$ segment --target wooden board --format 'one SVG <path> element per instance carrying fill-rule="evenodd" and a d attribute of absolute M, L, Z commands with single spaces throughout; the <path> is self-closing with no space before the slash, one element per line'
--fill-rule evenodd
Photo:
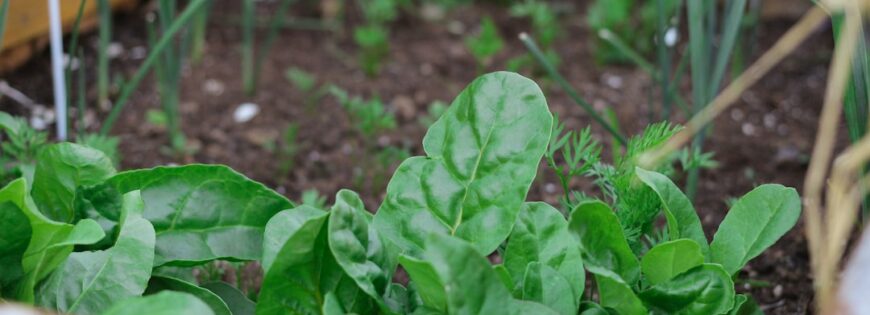
<path fill-rule="evenodd" d="M 10 0 L 3 41 L 0 45 L 0 73 L 11 70 L 26 61 L 33 54 L 44 48 L 47 42 L 49 29 L 48 8 L 48 0 Z M 86 1 L 81 31 L 89 30 L 96 26 L 97 18 L 96 6 L 97 0 L 59 0 L 64 32 L 68 32 L 72 30 L 81 1 Z M 110 0 L 114 10 L 129 10 L 134 8 L 139 0 Z"/>

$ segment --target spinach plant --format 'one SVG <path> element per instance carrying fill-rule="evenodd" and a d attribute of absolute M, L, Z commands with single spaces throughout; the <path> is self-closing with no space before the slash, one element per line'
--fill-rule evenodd
<path fill-rule="evenodd" d="M 547 203 L 525 201 L 541 160 L 549 151 L 554 122 L 541 89 L 532 81 L 513 73 L 499 72 L 482 76 L 465 88 L 422 139 L 425 155 L 407 158 L 394 173 L 378 211 L 372 216 L 355 191 L 340 190 L 328 210 L 320 200 L 297 206 L 275 192 L 224 166 L 199 164 L 117 172 L 103 152 L 71 143 L 49 145 L 39 153 L 31 190 L 28 178 L 17 179 L 0 190 L 0 260 L 5 271 L 0 274 L 0 297 L 72 314 L 603 314 L 739 314 L 760 312 L 748 296 L 735 294 L 732 278 L 746 263 L 774 242 L 795 223 L 801 207 L 795 190 L 777 185 L 762 185 L 741 198 L 734 205 L 709 244 L 691 203 L 665 175 L 619 163 L 612 168 L 616 186 L 645 187 L 668 224 L 661 228 L 660 240 L 640 253 L 630 248 L 621 212 L 632 211 L 589 198 L 572 203 L 567 216 Z M 184 271 L 220 260 L 235 262 L 259 261 L 264 275 L 259 293 L 252 300 L 227 283 L 201 283 Z M 674 127 L 664 124 L 652 127 L 628 147 L 639 149 L 672 132 Z M 587 272 L 596 278 L 597 294 L 591 295 L 585 286 Z M 394 280 L 400 266 L 411 279 L 407 282 Z M 494 253 L 502 259 L 494 266 L 487 257 Z"/>
<path fill-rule="evenodd" d="M 359 0 L 360 7 L 365 18 L 365 24 L 354 29 L 353 37 L 360 49 L 359 56 L 359 62 L 365 73 L 370 76 L 374 76 L 378 74 L 383 63 L 389 53 L 389 30 L 387 24 L 393 21 L 397 18 L 399 7 L 407 2 L 404 0 Z"/>
<path fill-rule="evenodd" d="M 476 60 L 478 72 L 483 72 L 483 69 L 492 62 L 492 58 L 501 51 L 504 45 L 503 41 L 499 34 L 496 26 L 492 19 L 487 16 L 481 22 L 479 33 L 475 36 L 469 36 L 465 38 L 465 43 L 469 50 Z"/>

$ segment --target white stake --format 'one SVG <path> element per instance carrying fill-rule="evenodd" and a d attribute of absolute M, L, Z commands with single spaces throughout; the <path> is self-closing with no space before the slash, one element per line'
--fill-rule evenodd
<path fill-rule="evenodd" d="M 59 0 L 47 0 L 49 7 L 50 35 L 54 95 L 56 118 L 56 122 L 58 141 L 64 141 L 67 139 L 67 128 L 66 97 L 63 56 L 63 48 Z"/>

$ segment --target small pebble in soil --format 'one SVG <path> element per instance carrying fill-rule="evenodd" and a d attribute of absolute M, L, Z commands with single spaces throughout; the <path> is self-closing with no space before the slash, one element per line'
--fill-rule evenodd
<path fill-rule="evenodd" d="M 420 74 L 424 76 L 429 76 L 433 74 L 434 72 L 434 68 L 431 63 L 422 63 L 420 66 Z"/>
<path fill-rule="evenodd" d="M 546 183 L 546 185 L 544 187 L 544 191 L 549 194 L 552 194 L 556 192 L 556 185 L 552 183 Z"/>
<path fill-rule="evenodd" d="M 39 130 L 45 130 L 49 125 L 55 121 L 55 113 L 53 110 L 41 105 L 38 105 L 33 108 L 31 117 L 30 118 L 30 124 L 34 129 Z"/>
<path fill-rule="evenodd" d="M 352 154 L 354 150 L 353 151 L 353 146 L 352 146 L 348 143 L 344 143 L 341 148 L 343 154 L 348 155 Z"/>
<path fill-rule="evenodd" d="M 218 80 L 212 79 L 206 79 L 203 84 L 203 91 L 208 94 L 215 96 L 218 96 L 224 93 L 225 87 L 224 83 Z"/>
<path fill-rule="evenodd" d="M 774 129 L 776 126 L 777 121 L 777 117 L 773 114 L 769 113 L 764 115 L 763 119 L 764 125 L 767 129 Z"/>
<path fill-rule="evenodd" d="M 413 99 L 406 95 L 397 95 L 391 102 L 396 111 L 402 119 L 407 120 L 413 119 L 416 115 L 416 106 Z"/>
<path fill-rule="evenodd" d="M 424 3 L 420 8 L 420 14 L 423 19 L 427 21 L 438 21 L 444 19 L 446 14 L 445 9 L 441 6 L 436 4 L 428 3 Z"/>
<path fill-rule="evenodd" d="M 783 292 L 783 286 L 780 284 L 778 284 L 774 287 L 773 292 L 774 297 L 778 298 L 782 296 Z"/>
<path fill-rule="evenodd" d="M 778 149 L 775 155 L 773 160 L 778 163 L 800 162 L 801 158 L 801 153 L 799 149 L 793 146 L 786 146 Z"/>
<path fill-rule="evenodd" d="M 379 145 L 383 147 L 389 146 L 391 141 L 390 137 L 386 135 L 379 136 L 377 140 Z"/>
<path fill-rule="evenodd" d="M 733 120 L 737 122 L 741 122 L 745 117 L 745 115 L 741 109 L 735 108 L 731 110 L 730 115 Z"/>
<path fill-rule="evenodd" d="M 72 70 L 76 70 L 80 67 L 80 62 L 79 58 L 73 57 L 67 54 L 63 54 L 63 60 L 64 66 L 71 69 Z"/>
<path fill-rule="evenodd" d="M 258 114 L 259 110 L 259 105 L 252 103 L 243 103 L 237 107 L 233 114 L 233 118 L 236 123 L 243 123 L 251 120 Z"/>
<path fill-rule="evenodd" d="M 749 123 L 745 123 L 741 125 L 741 130 L 745 136 L 751 136 L 755 135 L 756 129 L 756 128 L 753 124 Z"/>
<path fill-rule="evenodd" d="M 144 59 L 147 55 L 147 50 L 145 47 L 141 46 L 137 46 L 133 48 L 132 48 L 130 52 L 129 57 L 134 60 L 139 60 Z"/>
<path fill-rule="evenodd" d="M 677 42 L 679 38 L 679 33 L 677 29 L 673 27 L 671 28 L 670 28 L 666 31 L 664 39 L 665 43 L 668 47 L 673 47 Z"/>
<path fill-rule="evenodd" d="M 456 20 L 452 20 L 448 22 L 447 27 L 448 32 L 449 32 L 454 35 L 463 35 L 465 32 L 465 25 L 460 21 Z"/>
<path fill-rule="evenodd" d="M 317 151 L 311 151 L 308 155 L 308 160 L 314 162 L 316 162 L 320 160 L 321 158 L 321 154 Z"/>
<path fill-rule="evenodd" d="M 603 76 L 603 79 L 606 85 L 613 89 L 618 89 L 622 88 L 623 84 L 623 79 L 619 76 L 605 73 Z"/>
<path fill-rule="evenodd" d="M 108 45 L 106 52 L 106 56 L 107 54 L 108 58 L 113 59 L 117 58 L 123 54 L 124 50 L 124 48 L 122 44 L 117 42 L 113 42 Z"/>

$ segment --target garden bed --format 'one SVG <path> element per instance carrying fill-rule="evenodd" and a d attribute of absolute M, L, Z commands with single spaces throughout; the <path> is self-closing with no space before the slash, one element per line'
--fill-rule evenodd
<path fill-rule="evenodd" d="M 418 121 L 432 101 L 449 101 L 477 76 L 474 59 L 463 45 L 463 31 L 473 31 L 483 14 L 492 14 L 508 46 L 488 69 L 500 70 L 508 59 L 526 51 L 514 35 L 527 30 L 526 22 L 509 16 L 503 7 L 478 5 L 448 13 L 442 22 L 426 22 L 418 16 L 404 15 L 392 27 L 390 56 L 380 75 L 370 79 L 357 66 L 349 27 L 335 31 L 289 29 L 282 32 L 270 57 L 265 62 L 257 96 L 246 97 L 239 74 L 239 27 L 228 21 L 238 20 L 236 2 L 218 5 L 210 21 L 205 59 L 184 71 L 180 110 L 184 132 L 196 153 L 187 158 L 172 158 L 159 150 L 167 144 L 165 132 L 145 121 L 147 110 L 160 108 L 154 85 L 148 81 L 137 90 L 112 133 L 121 137 L 122 169 L 144 168 L 171 163 L 214 163 L 227 165 L 297 201 L 302 191 L 313 188 L 330 197 L 344 186 L 358 191 L 369 209 L 376 209 L 382 200 L 386 179 L 372 178 L 393 173 L 367 174 L 362 184 L 354 175 L 365 152 L 363 137 L 352 128 L 345 110 L 329 95 L 312 105 L 306 104 L 310 96 L 294 87 L 285 77 L 285 70 L 293 66 L 315 75 L 320 84 L 332 83 L 355 95 L 381 97 L 389 109 L 396 112 L 398 128 L 377 139 L 378 146 L 390 145 L 409 149 L 415 155 L 422 154 L 421 140 L 427 128 Z M 741 101 L 717 119 L 706 148 L 714 152 L 720 168 L 702 172 L 695 206 L 709 236 L 728 210 L 725 200 L 742 195 L 760 183 L 778 183 L 800 189 L 814 138 L 832 47 L 830 30 L 821 29 L 806 44 L 742 97 Z M 596 65 L 589 44 L 591 35 L 582 14 L 585 3 L 578 3 L 570 16 L 563 17 L 563 35 L 554 45 L 564 60 L 560 72 L 596 107 L 612 106 L 625 133 L 634 135 L 650 122 L 649 105 L 654 84 L 645 72 L 634 67 Z M 740 278 L 752 281 L 738 290 L 751 292 L 768 314 L 801 314 L 811 312 L 813 294 L 808 255 L 801 223 L 781 240 L 748 265 Z M 124 53 L 112 63 L 115 71 L 133 72 L 141 60 L 135 58 L 137 48 L 146 46 L 143 11 L 116 16 L 115 38 L 124 48 Z M 8 83 L 41 104 L 51 104 L 49 69 L 50 62 L 46 53 L 4 78 Z M 591 125 L 602 143 L 608 138 L 558 87 L 539 76 L 550 107 L 573 130 Z M 290 121 L 299 125 L 299 153 L 294 157 L 295 167 L 285 176 L 278 172 L 280 161 L 268 147 L 270 142 L 278 139 Z M 562 193 L 556 177 L 542 167 L 527 199 L 557 204 Z M 769 20 L 759 24 L 759 47 L 762 51 L 795 21 Z M 238 105 L 248 102 L 258 104 L 260 111 L 251 121 L 236 124 L 232 115 Z M 3 111 L 19 112 L 23 109 L 6 99 L 0 99 Z M 89 35 L 83 39 L 90 57 L 97 38 Z M 595 191 L 591 182 L 577 182 L 573 185 Z M 297 8 L 293 16 L 311 15 L 310 11 Z M 685 121 L 686 117 L 675 117 L 675 121 Z"/>

